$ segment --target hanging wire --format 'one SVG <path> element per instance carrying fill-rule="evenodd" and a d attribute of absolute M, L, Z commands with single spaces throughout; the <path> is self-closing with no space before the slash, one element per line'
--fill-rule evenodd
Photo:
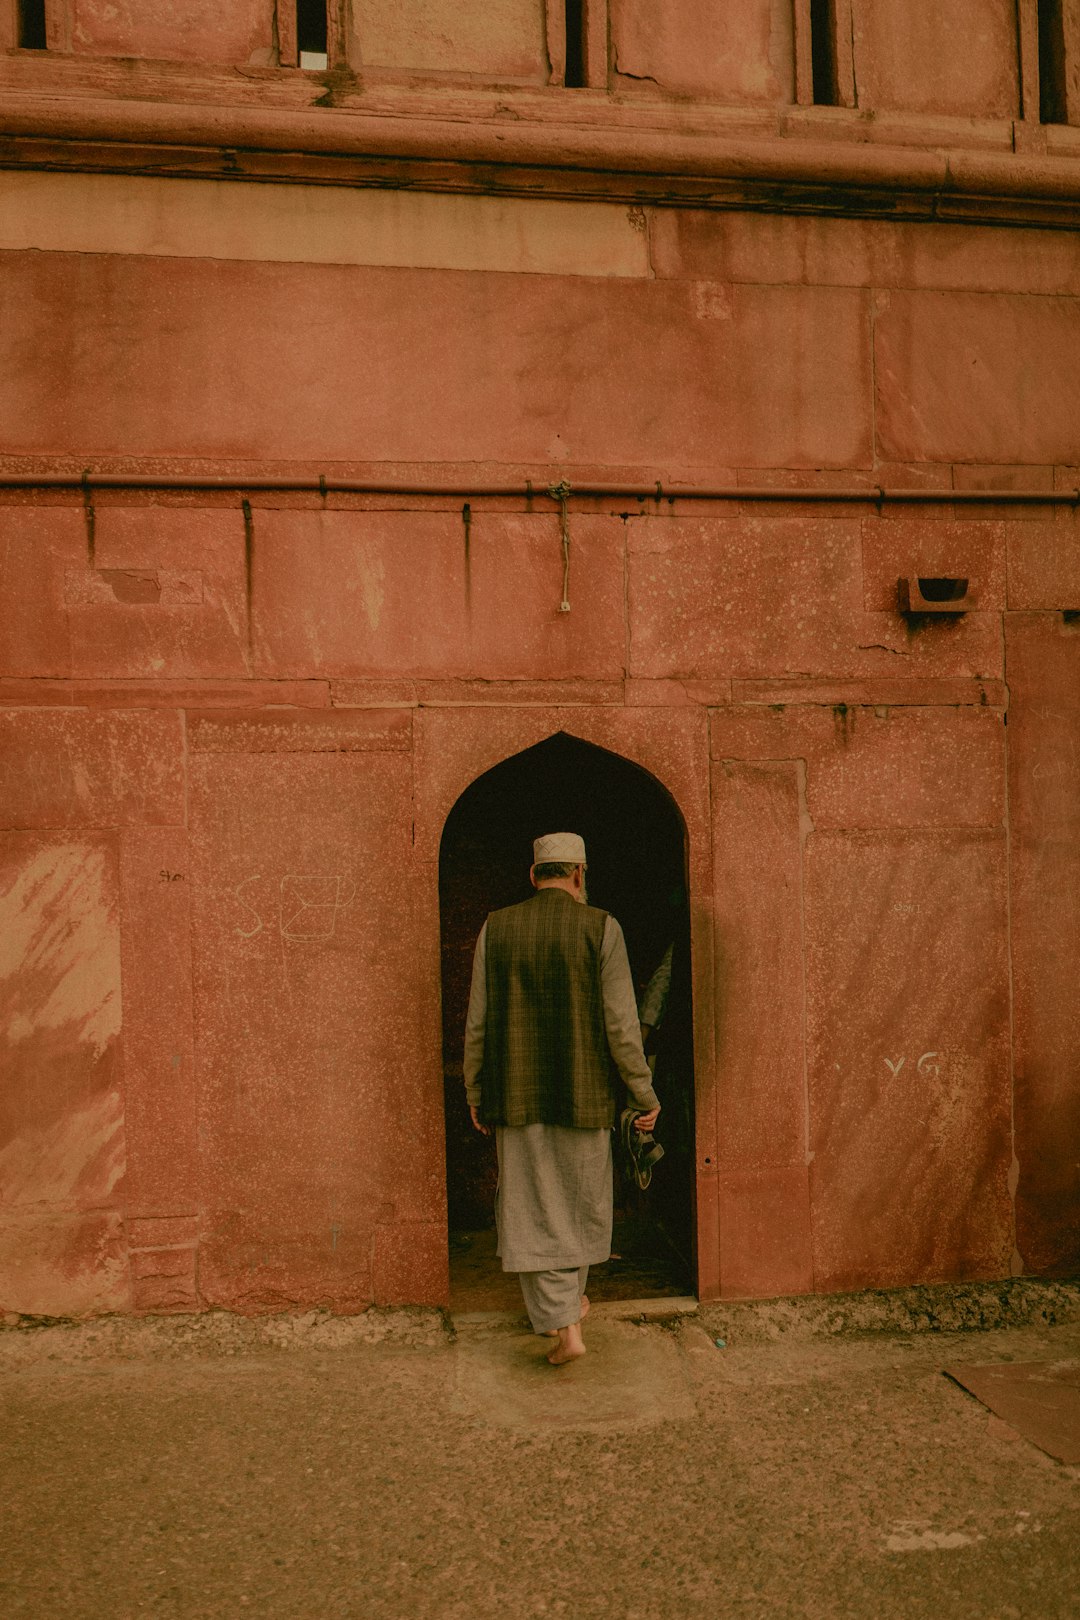
<path fill-rule="evenodd" d="M 563 557 L 563 592 L 558 611 L 566 614 L 571 611 L 568 594 L 569 588 L 570 542 L 568 510 L 568 498 L 572 491 L 570 483 L 565 479 L 548 487 L 547 495 L 560 503 L 561 534 Z"/>

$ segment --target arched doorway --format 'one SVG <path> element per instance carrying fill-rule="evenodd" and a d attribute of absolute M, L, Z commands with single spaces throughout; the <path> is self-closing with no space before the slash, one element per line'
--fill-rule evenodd
<path fill-rule="evenodd" d="M 585 837 L 590 902 L 612 912 L 622 925 L 639 995 L 671 945 L 672 987 L 656 1043 L 656 1087 L 663 1105 L 659 1134 L 667 1154 L 645 1194 L 617 1179 L 614 1260 L 591 1277 L 590 1290 L 600 1299 L 692 1292 L 694 1273 L 694 1104 L 686 833 L 681 813 L 666 789 L 642 767 L 603 749 L 561 732 L 489 769 L 464 791 L 447 818 L 440 847 L 440 886 L 447 1179 L 452 1301 L 457 1309 L 520 1308 L 516 1279 L 502 1275 L 494 1256 L 493 1205 L 497 1173 L 494 1144 L 471 1130 L 464 1102 L 461 1061 L 473 948 L 487 912 L 528 897 L 532 838 L 545 831 L 573 830 Z"/>

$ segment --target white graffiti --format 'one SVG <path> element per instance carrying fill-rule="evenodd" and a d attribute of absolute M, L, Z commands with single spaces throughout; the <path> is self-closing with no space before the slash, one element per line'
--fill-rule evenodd
<path fill-rule="evenodd" d="M 932 1060 L 939 1058 L 940 1053 L 936 1051 L 928 1051 L 918 1058 L 915 1065 L 917 1072 L 927 1078 L 932 1078 L 940 1075 L 940 1064 Z M 907 1060 L 906 1056 L 901 1056 L 895 1060 L 885 1057 L 884 1062 L 894 1079 L 898 1077 Z"/>
<path fill-rule="evenodd" d="M 334 937 L 341 912 L 351 905 L 355 897 L 355 886 L 344 874 L 304 873 L 287 873 L 278 880 L 276 901 L 268 919 L 245 894 L 253 885 L 264 881 L 264 874 L 257 873 L 241 881 L 233 890 L 234 897 L 253 921 L 253 926 L 236 925 L 235 932 L 241 939 L 252 939 L 269 927 L 275 928 L 282 940 L 308 942 L 324 941 Z"/>

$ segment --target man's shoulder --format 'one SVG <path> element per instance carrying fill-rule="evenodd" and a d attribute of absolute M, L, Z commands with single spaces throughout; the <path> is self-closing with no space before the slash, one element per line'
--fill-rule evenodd
<path fill-rule="evenodd" d="M 508 918 L 520 913 L 530 906 L 535 896 L 531 896 L 526 899 L 508 906 L 497 908 L 488 913 L 487 920 L 488 924 L 496 923 L 500 920 Z"/>

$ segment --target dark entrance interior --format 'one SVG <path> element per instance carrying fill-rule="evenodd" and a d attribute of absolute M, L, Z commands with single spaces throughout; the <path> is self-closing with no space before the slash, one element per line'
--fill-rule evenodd
<path fill-rule="evenodd" d="M 685 828 L 677 807 L 667 791 L 643 769 L 614 754 L 561 733 L 505 761 L 476 780 L 458 800 L 446 822 L 440 852 L 444 1069 L 452 1305 L 457 1311 L 522 1308 L 516 1278 L 503 1274 L 496 1259 L 493 1208 L 497 1174 L 494 1141 L 480 1137 L 470 1126 L 462 1086 L 462 1048 L 473 948 L 488 911 L 528 898 L 533 838 L 546 831 L 580 832 L 587 844 L 589 901 L 613 913 L 623 927 L 638 998 L 671 945 L 671 987 L 666 1011 L 655 1036 L 655 1087 L 663 1105 L 657 1132 L 666 1153 L 645 1193 L 616 1172 L 613 1260 L 590 1273 L 590 1294 L 597 1299 L 683 1294 L 694 1290 L 694 1101 Z"/>

